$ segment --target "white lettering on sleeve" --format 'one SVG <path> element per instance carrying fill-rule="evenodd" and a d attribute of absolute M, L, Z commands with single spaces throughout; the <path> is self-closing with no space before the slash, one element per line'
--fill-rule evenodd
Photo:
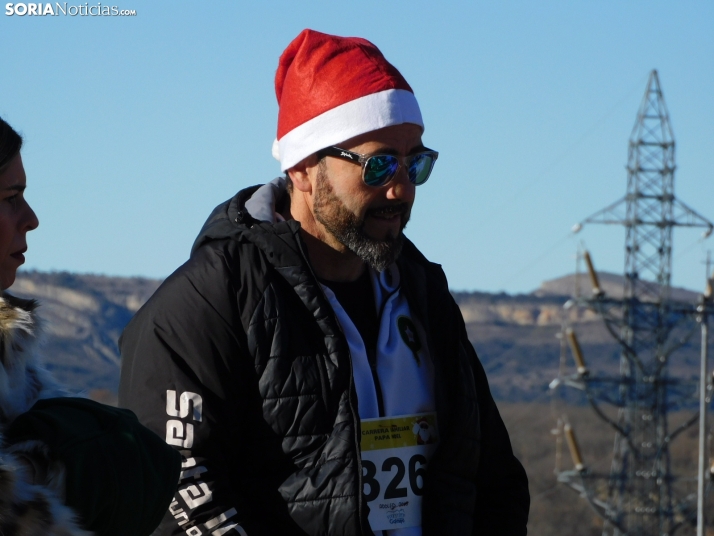
<path fill-rule="evenodd" d="M 231 517 L 237 513 L 235 508 L 231 508 L 231 509 L 210 520 L 203 525 L 207 528 L 206 529 L 210 530 L 214 528 L 223 523 Z"/>
<path fill-rule="evenodd" d="M 190 485 L 185 488 L 179 490 L 179 493 L 190 509 L 194 509 L 202 504 L 203 504 L 212 500 L 212 493 L 208 487 L 204 482 L 199 482 L 194 485 Z"/>
<path fill-rule="evenodd" d="M 226 533 L 232 529 L 234 529 L 242 536 L 248 536 L 246 532 L 238 523 L 233 523 L 220 528 L 212 532 L 212 536 L 221 536 Z"/>
<path fill-rule="evenodd" d="M 179 515 L 179 513 L 184 511 L 182 509 L 178 507 L 178 502 L 174 499 L 170 505 L 169 508 L 170 513 L 175 516 Z"/>
<path fill-rule="evenodd" d="M 179 408 L 176 408 L 176 391 L 172 390 L 167 390 L 166 403 L 167 401 L 166 411 L 169 416 L 184 418 L 189 415 L 189 404 L 192 408 L 192 419 L 199 422 L 202 420 L 202 397 L 196 393 L 190 392 L 183 392 L 180 397 Z"/>
<path fill-rule="evenodd" d="M 208 472 L 204 466 L 196 466 L 196 459 L 190 455 L 194 440 L 194 425 L 181 420 L 189 417 L 196 422 L 202 422 L 202 396 L 192 392 L 184 392 L 177 398 L 177 390 L 166 390 L 166 412 L 169 417 L 174 417 L 166 421 L 166 443 L 185 449 L 180 452 L 184 459 L 181 465 L 182 469 L 179 482 L 193 477 L 194 483 L 179 489 L 178 493 L 188 508 L 192 510 L 201 505 L 212 501 L 212 492 L 206 483 L 199 479 L 203 473 Z M 179 507 L 179 502 L 175 498 L 168 509 L 187 536 L 202 536 L 203 532 L 190 519 L 189 514 Z M 219 529 L 220 523 L 225 523 L 228 518 L 236 513 L 233 509 L 226 512 L 224 519 L 215 518 L 216 522 L 213 527 L 223 533 L 233 528 L 247 536 L 238 525 L 227 526 Z"/>
<path fill-rule="evenodd" d="M 185 479 L 193 477 L 194 479 L 198 480 L 201 474 L 202 474 L 208 470 L 204 466 L 200 466 L 192 468 L 182 471 L 180 475 L 179 482 Z"/>
<path fill-rule="evenodd" d="M 172 445 L 190 449 L 193 445 L 193 424 L 185 424 L 185 437 L 184 434 L 184 423 L 177 420 L 168 420 L 166 424 L 166 443 Z"/>

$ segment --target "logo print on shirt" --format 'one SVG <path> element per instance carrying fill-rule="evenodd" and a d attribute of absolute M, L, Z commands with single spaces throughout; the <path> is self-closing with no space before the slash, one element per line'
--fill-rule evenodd
<path fill-rule="evenodd" d="M 402 339 L 408 348 L 412 351 L 417 364 L 420 366 L 420 359 L 418 353 L 421 350 L 422 346 L 418 336 L 416 327 L 413 321 L 409 317 L 401 315 L 397 319 L 397 327 Z"/>

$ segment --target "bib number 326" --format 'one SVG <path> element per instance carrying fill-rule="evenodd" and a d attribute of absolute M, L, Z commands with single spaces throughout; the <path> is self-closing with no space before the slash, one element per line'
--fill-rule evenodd
<path fill-rule="evenodd" d="M 368 420 L 362 420 L 362 443 L 363 492 L 370 509 L 369 520 L 372 530 L 390 530 L 421 525 L 421 506 L 425 475 L 428 462 L 436 445 L 436 431 L 435 414 L 426 414 Z M 423 429 L 428 429 L 429 434 L 424 434 Z"/>
<path fill-rule="evenodd" d="M 425 456 L 421 454 L 415 454 L 408 460 L 408 470 L 402 460 L 394 455 L 388 458 L 381 464 L 381 472 L 393 474 L 393 477 L 389 482 L 382 496 L 383 500 L 398 499 L 407 497 L 410 491 L 417 496 L 421 496 L 423 489 L 423 477 L 427 461 Z M 371 461 L 363 459 L 363 484 L 369 487 L 369 492 L 365 492 L 365 498 L 369 503 L 380 497 L 381 488 L 379 480 L 375 478 L 377 474 L 377 466 Z M 403 479 L 408 472 L 408 487 L 401 485 L 406 483 Z M 396 474 L 392 471 L 396 467 Z"/>

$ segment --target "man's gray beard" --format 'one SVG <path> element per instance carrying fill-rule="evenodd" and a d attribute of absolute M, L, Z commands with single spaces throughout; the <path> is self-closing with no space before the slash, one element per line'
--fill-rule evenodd
<path fill-rule="evenodd" d="M 378 240 L 368 237 L 363 230 L 364 222 L 351 212 L 347 208 L 335 194 L 333 189 L 327 178 L 324 163 L 320 162 L 319 166 L 316 184 L 316 189 L 313 207 L 315 219 L 319 222 L 341 243 L 375 270 L 381 272 L 397 260 L 402 250 L 404 242 L 404 236 L 401 231 L 407 224 L 410 212 L 407 208 L 401 217 L 402 221 L 400 232 L 395 237 L 390 234 L 383 240 Z"/>

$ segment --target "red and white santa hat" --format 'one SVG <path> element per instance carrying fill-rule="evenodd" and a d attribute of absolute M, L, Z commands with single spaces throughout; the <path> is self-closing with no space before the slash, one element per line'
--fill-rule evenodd
<path fill-rule="evenodd" d="M 406 123 L 412 123 L 424 127 L 418 103 L 410 86 L 396 68 L 387 61 L 377 47 L 368 41 L 360 38 L 340 37 L 305 29 L 295 38 L 281 55 L 275 81 L 276 94 L 279 106 L 277 137 L 273 145 L 273 156 L 280 161 L 282 171 L 289 169 L 307 157 L 323 148 L 338 144 L 361 134 L 386 127 Z"/>

